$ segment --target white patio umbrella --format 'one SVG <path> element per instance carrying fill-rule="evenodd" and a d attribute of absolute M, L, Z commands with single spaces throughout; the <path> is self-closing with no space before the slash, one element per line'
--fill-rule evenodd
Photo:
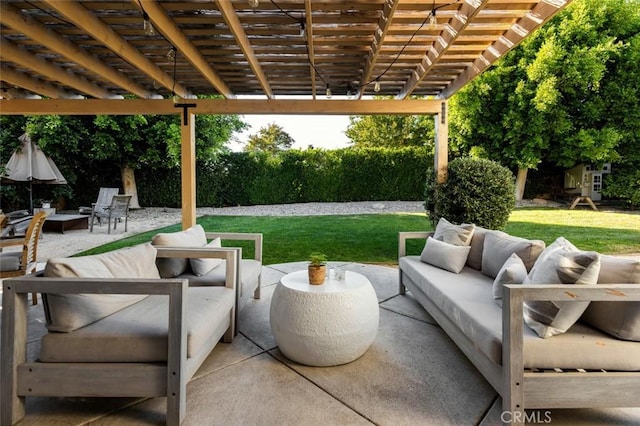
<path fill-rule="evenodd" d="M 26 133 L 19 138 L 22 143 L 21 147 L 15 150 L 5 166 L 5 170 L 1 177 L 3 180 L 15 182 L 29 182 L 30 211 L 33 212 L 33 207 L 32 186 L 34 183 L 49 184 L 64 184 L 68 183 L 51 158 L 44 154 L 38 145 L 31 141 Z"/>

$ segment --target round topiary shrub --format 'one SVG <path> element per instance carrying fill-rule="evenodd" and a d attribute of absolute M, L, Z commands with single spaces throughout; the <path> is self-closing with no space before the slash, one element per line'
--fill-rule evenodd
<path fill-rule="evenodd" d="M 514 177 L 511 171 L 505 167 L 491 160 L 464 157 L 450 161 L 448 168 L 448 177 L 446 182 L 442 184 L 434 184 L 434 169 L 429 169 L 428 174 L 425 195 L 425 206 L 429 217 L 435 225 L 442 216 L 453 223 L 472 223 L 490 229 L 502 229 L 507 223 L 511 212 L 515 206 L 515 188 Z"/>

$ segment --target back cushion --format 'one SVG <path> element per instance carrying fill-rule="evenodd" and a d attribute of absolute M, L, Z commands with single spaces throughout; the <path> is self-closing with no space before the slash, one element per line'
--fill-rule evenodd
<path fill-rule="evenodd" d="M 599 329 L 616 337 L 626 340 L 640 341 L 640 302 L 610 302 L 596 301 L 591 303 L 581 318 L 581 320 Z M 640 284 L 640 261 L 604 255 L 601 258 L 601 266 L 597 284 Z"/>
<path fill-rule="evenodd" d="M 476 226 L 472 237 L 470 245 L 471 249 L 468 256 L 466 265 L 477 270 L 482 270 L 482 256 L 485 236 L 489 230 L 482 227 Z"/>
<path fill-rule="evenodd" d="M 155 235 L 152 240 L 152 245 L 160 247 L 202 247 L 207 244 L 206 235 L 202 226 L 198 224 L 183 231 L 171 233 L 160 233 Z M 161 278 L 174 278 L 184 273 L 187 269 L 189 262 L 189 258 L 158 258 L 157 265 Z"/>
<path fill-rule="evenodd" d="M 495 278 L 502 267 L 509 257 L 514 253 L 520 257 L 529 271 L 530 271 L 539 256 L 545 248 L 545 243 L 540 240 L 530 240 L 512 236 L 500 231 L 488 231 L 485 236 L 482 254 L 482 267 L 481 272 L 485 275 Z"/>
<path fill-rule="evenodd" d="M 96 255 L 72 258 L 51 258 L 47 263 L 44 273 L 44 277 L 73 278 L 147 278 L 156 279 L 161 278 L 155 265 L 156 249 L 148 243 L 137 246 L 123 249 L 112 252 Z M 147 297 L 147 295 L 109 294 L 56 294 L 50 293 L 43 296 L 48 329 L 52 331 L 69 332 L 88 325 L 129 306 Z M 103 282 L 97 282 L 93 285 L 102 286 Z"/>

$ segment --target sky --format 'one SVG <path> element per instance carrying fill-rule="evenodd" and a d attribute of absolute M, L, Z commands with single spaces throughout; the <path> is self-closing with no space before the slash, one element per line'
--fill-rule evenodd
<path fill-rule="evenodd" d="M 262 127 L 266 127 L 271 123 L 275 123 L 283 128 L 295 141 L 293 148 L 306 149 L 310 145 L 316 148 L 333 149 L 347 147 L 349 140 L 344 133 L 349 123 L 348 116 L 282 115 L 244 115 L 240 118 L 251 126 L 248 130 L 236 135 L 237 139 L 243 143 L 229 143 L 230 148 L 235 151 L 241 151 L 249 136 L 258 133 Z"/>
<path fill-rule="evenodd" d="M 345 134 L 349 122 L 348 115 L 340 116 L 330 115 L 240 115 L 241 119 L 252 127 L 245 131 L 234 135 L 240 143 L 232 142 L 227 145 L 234 151 L 241 151 L 249 137 L 259 132 L 262 127 L 266 127 L 273 122 L 282 127 L 295 141 L 293 148 L 306 149 L 311 145 L 316 148 L 331 149 L 343 148 L 349 146 L 349 140 Z M 309 96 L 291 96 L 287 99 L 309 99 Z M 258 99 L 263 98 L 258 96 L 239 96 L 243 99 Z"/>

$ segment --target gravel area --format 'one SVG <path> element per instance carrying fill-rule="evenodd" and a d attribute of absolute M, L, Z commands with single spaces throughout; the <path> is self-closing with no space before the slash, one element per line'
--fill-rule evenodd
<path fill-rule="evenodd" d="M 66 257 L 100 245 L 139 233 L 178 223 L 181 221 L 181 210 L 176 208 L 145 208 L 130 211 L 128 226 L 128 232 L 124 233 L 124 223 L 118 223 L 116 230 L 108 234 L 106 224 L 99 226 L 96 222 L 92 233 L 87 230 L 67 231 L 63 234 L 55 233 L 43 233 L 38 246 L 38 261 L 44 262 L 51 257 Z M 414 213 L 424 213 L 423 202 L 386 202 L 316 203 L 309 203 L 274 205 L 244 206 L 219 208 L 197 208 L 197 216 L 212 215 L 241 216 L 294 216 L 317 215 L 344 215 L 407 212 Z"/>

